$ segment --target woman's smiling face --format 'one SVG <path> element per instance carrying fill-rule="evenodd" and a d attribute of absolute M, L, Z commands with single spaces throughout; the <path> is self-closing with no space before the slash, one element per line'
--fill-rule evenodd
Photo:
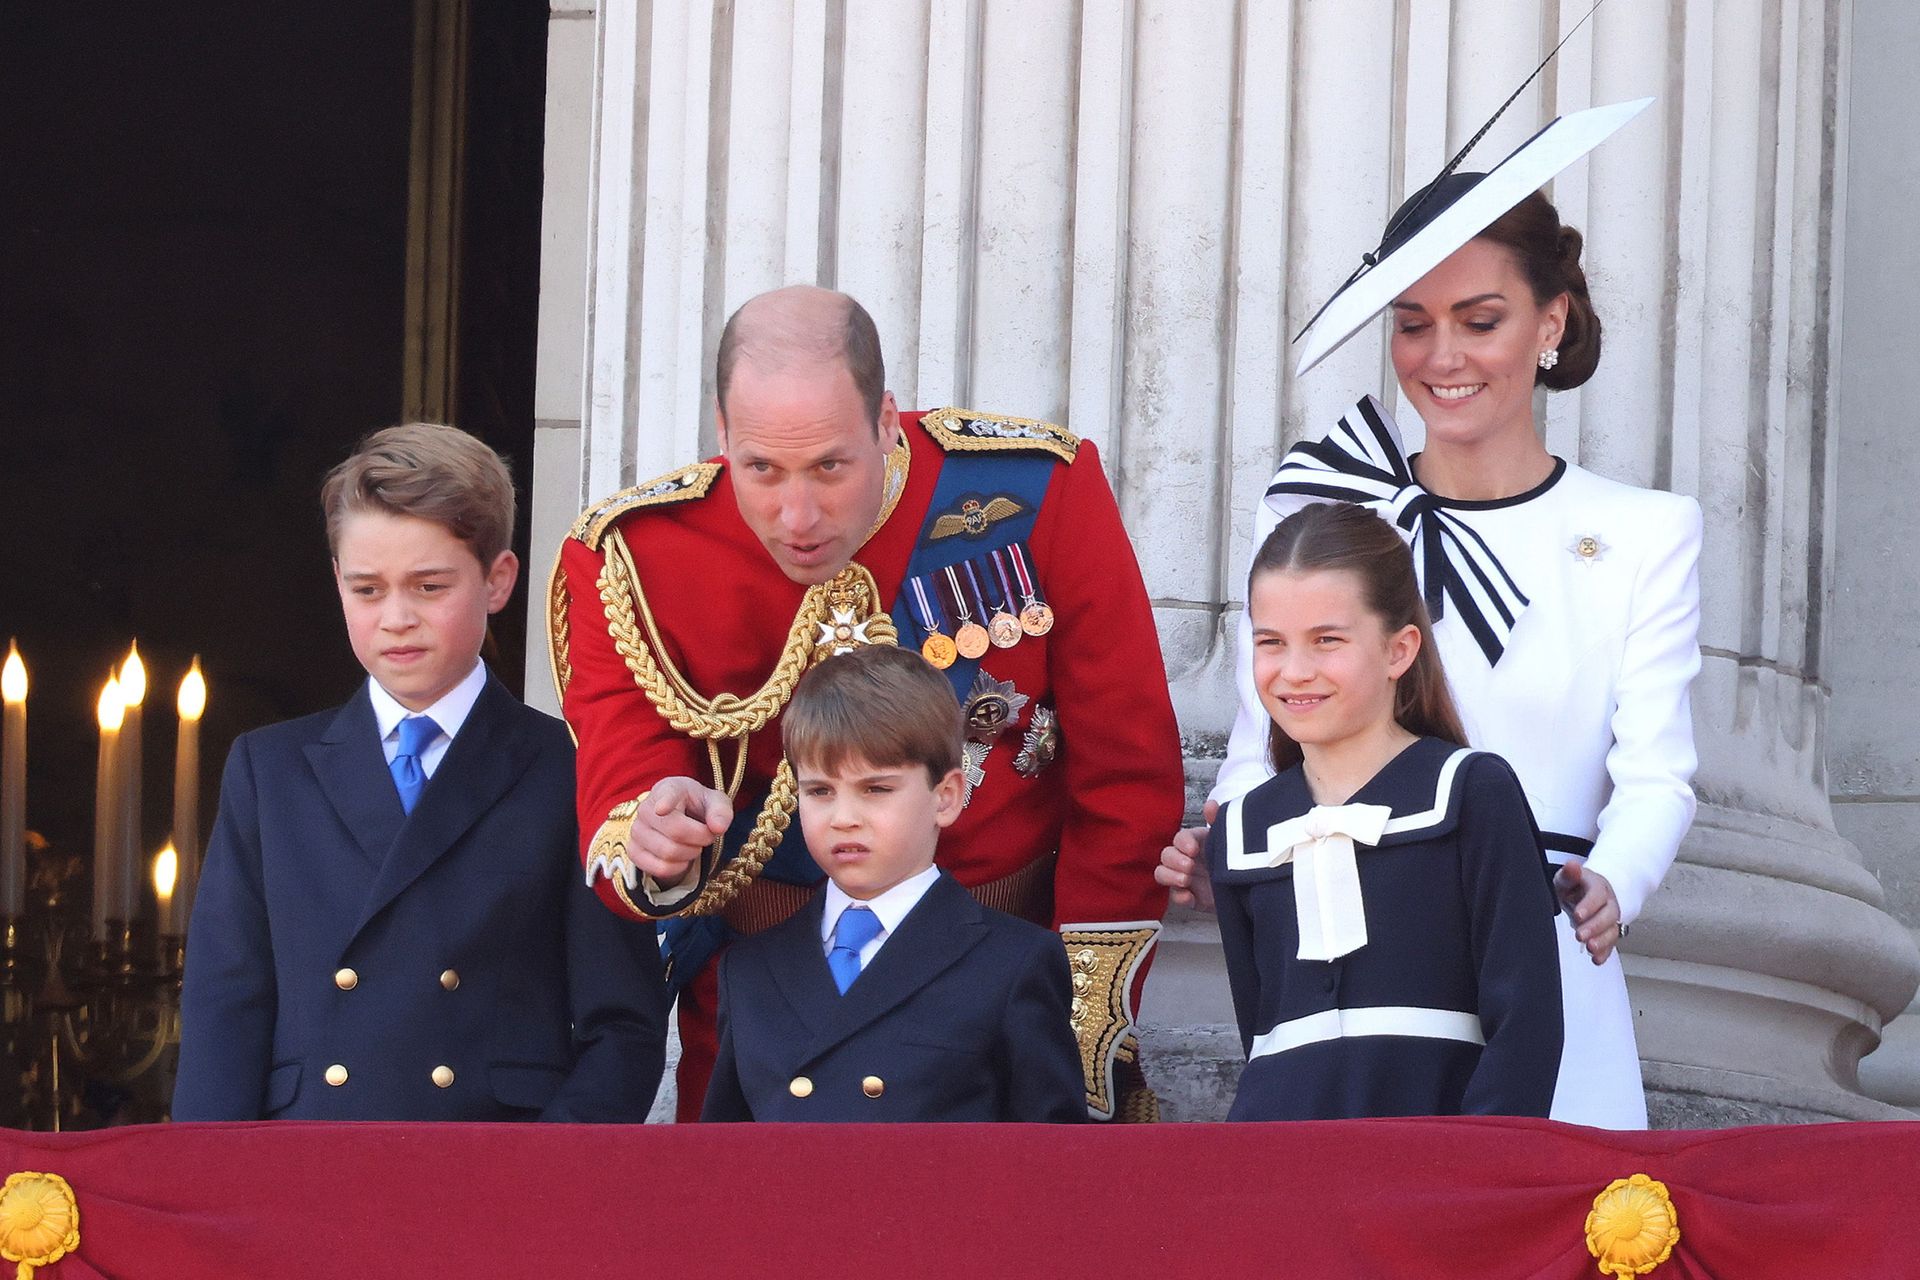
<path fill-rule="evenodd" d="M 1393 302 L 1391 354 L 1402 390 L 1426 424 L 1429 445 L 1478 444 L 1533 430 L 1532 396 L 1540 352 L 1558 347 L 1565 325 L 1567 298 L 1563 293 L 1543 304 L 1537 303 L 1511 250 L 1478 237 L 1447 258 Z"/>

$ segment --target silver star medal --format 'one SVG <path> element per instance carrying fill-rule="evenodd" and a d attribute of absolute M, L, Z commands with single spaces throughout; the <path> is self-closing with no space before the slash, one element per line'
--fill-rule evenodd
<path fill-rule="evenodd" d="M 982 668 L 977 671 L 963 708 L 968 734 L 976 739 L 990 743 L 1005 729 L 1017 721 L 1022 710 L 1030 700 L 1028 695 L 1019 693 L 1011 681 L 997 680 Z"/>
<path fill-rule="evenodd" d="M 816 647 L 832 646 L 832 652 L 835 656 L 852 651 L 857 645 L 872 644 L 867 632 L 872 619 L 856 622 L 852 608 L 835 608 L 829 622 L 819 622 L 820 634 L 816 642 Z"/>
<path fill-rule="evenodd" d="M 975 788 L 985 781 L 984 762 L 990 748 L 989 744 L 970 741 L 964 744 L 961 766 L 963 777 L 963 808 L 969 804 Z"/>
<path fill-rule="evenodd" d="M 1051 708 L 1039 707 L 1034 712 L 1024 742 L 1014 761 L 1015 770 L 1025 777 L 1035 777 L 1052 763 L 1058 755 L 1060 740 L 1057 718 Z"/>
<path fill-rule="evenodd" d="M 1595 534 L 1585 534 L 1578 537 L 1566 547 L 1567 551 L 1584 565 L 1590 565 L 1602 559 L 1611 548 Z"/>

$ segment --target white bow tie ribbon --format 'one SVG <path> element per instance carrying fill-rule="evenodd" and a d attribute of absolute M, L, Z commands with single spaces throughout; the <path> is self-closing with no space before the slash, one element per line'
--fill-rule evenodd
<path fill-rule="evenodd" d="M 1338 806 L 1315 806 L 1303 815 L 1269 826 L 1266 850 L 1228 854 L 1229 870 L 1252 870 L 1293 864 L 1295 902 L 1300 940 L 1298 959 L 1331 961 L 1366 946 L 1368 938 L 1356 856 L 1356 844 L 1377 845 L 1393 812 L 1388 805 L 1349 804 Z"/>
<path fill-rule="evenodd" d="M 1283 518 L 1311 502 L 1333 500 L 1368 506 L 1394 525 L 1408 541 L 1431 620 L 1443 619 L 1449 602 L 1492 666 L 1499 662 L 1506 641 L 1529 600 L 1476 531 L 1437 502 L 1414 478 L 1396 425 L 1376 397 L 1367 396 L 1342 418 L 1323 440 L 1299 442 L 1287 451 L 1267 491 L 1267 504 Z"/>

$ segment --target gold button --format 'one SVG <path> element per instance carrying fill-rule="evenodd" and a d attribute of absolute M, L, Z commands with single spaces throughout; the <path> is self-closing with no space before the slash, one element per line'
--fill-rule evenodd
<path fill-rule="evenodd" d="M 351 991 L 357 986 L 359 979 L 356 971 L 349 967 L 343 967 L 334 974 L 335 985 L 342 991 Z"/>
<path fill-rule="evenodd" d="M 883 1079 L 877 1076 L 866 1076 L 862 1082 L 862 1092 L 869 1098 L 877 1099 L 884 1093 L 885 1085 Z"/>
<path fill-rule="evenodd" d="M 439 978 L 440 985 L 447 991 L 456 990 L 460 983 L 460 977 L 456 970 L 450 968 L 443 971 Z"/>
<path fill-rule="evenodd" d="M 431 1074 L 432 1081 L 438 1087 L 443 1089 L 451 1086 L 455 1078 L 455 1074 L 451 1068 L 445 1065 L 439 1065 L 434 1068 Z"/>
<path fill-rule="evenodd" d="M 813 1091 L 814 1085 L 810 1078 L 803 1076 L 797 1076 L 790 1081 L 789 1088 L 790 1094 L 796 1098 L 803 1099 L 809 1097 Z"/>
<path fill-rule="evenodd" d="M 325 1081 L 331 1086 L 338 1087 L 344 1085 L 348 1079 L 348 1070 L 344 1065 L 336 1063 L 328 1067 L 324 1074 Z"/>

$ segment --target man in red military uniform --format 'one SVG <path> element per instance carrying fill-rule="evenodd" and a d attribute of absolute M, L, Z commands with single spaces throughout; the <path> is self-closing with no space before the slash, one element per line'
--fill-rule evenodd
<path fill-rule="evenodd" d="M 796 286 L 752 299 L 730 320 L 721 342 L 716 379 L 721 456 L 613 496 L 585 512 L 563 546 L 550 589 L 550 642 L 565 714 L 577 737 L 579 814 L 587 878 L 613 911 L 662 920 L 681 1011 L 680 1117 L 697 1116 L 713 1054 L 713 952 L 730 937 L 776 924 L 804 903 L 820 875 L 798 841 L 792 776 L 781 756 L 777 719 L 800 673 L 820 657 L 861 642 L 912 644 L 947 671 L 970 722 L 968 807 L 940 843 L 939 863 L 986 903 L 1060 929 L 1075 972 L 1075 1016 L 1094 1114 L 1149 1119 L 1154 1103 L 1140 1078 L 1128 1029 L 1144 959 L 1166 902 L 1152 872 L 1183 807 L 1181 754 L 1149 601 L 1094 446 L 1053 425 L 953 410 L 900 414 L 885 391 L 877 334 L 857 302 L 824 290 Z"/>

